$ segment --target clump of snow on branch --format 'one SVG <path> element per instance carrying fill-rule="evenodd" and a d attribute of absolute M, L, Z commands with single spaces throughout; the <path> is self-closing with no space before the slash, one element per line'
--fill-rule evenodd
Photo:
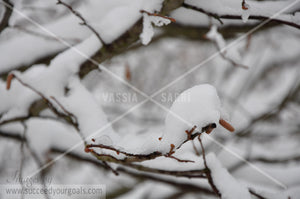
<path fill-rule="evenodd" d="M 76 49 L 70 49 L 56 56 L 51 62 L 49 66 L 42 64 L 34 65 L 28 70 L 23 73 L 15 72 L 14 73 L 23 80 L 31 86 L 37 90 L 41 92 L 47 97 L 53 96 L 57 98 L 64 95 L 64 86 L 68 86 L 67 85 L 71 77 L 77 73 L 80 65 L 85 61 L 86 57 L 82 56 L 78 56 L 76 51 L 80 51 L 83 55 L 90 56 L 97 51 L 101 46 L 97 41 L 97 39 L 94 35 L 74 47 Z M 5 84 L 3 82 L 0 87 L 0 91 L 3 95 L 2 100 L 3 102 L 0 106 L 0 113 L 3 113 L 2 121 L 5 117 L 7 119 L 8 115 L 11 115 L 11 117 L 19 117 L 24 115 L 33 101 L 37 100 L 39 97 L 38 95 L 28 89 L 24 89 L 24 86 L 15 80 L 13 80 L 11 88 L 8 92 L 5 88 Z"/>
<path fill-rule="evenodd" d="M 251 13 L 250 9 L 250 5 L 244 2 L 242 4 L 243 13 L 242 11 L 242 20 L 245 24 L 247 22 Z"/>
<path fill-rule="evenodd" d="M 218 32 L 217 27 L 218 26 L 214 25 L 210 28 L 210 30 L 206 35 L 207 38 L 215 42 L 220 50 L 224 48 L 226 45 L 226 43 L 222 35 Z"/>
<path fill-rule="evenodd" d="M 161 144 L 161 148 L 162 152 L 168 152 L 170 149 L 170 145 L 173 144 L 176 148 L 182 144 L 187 138 L 186 130 L 191 130 L 195 125 L 200 129 L 212 123 L 218 123 L 221 113 L 221 104 L 216 89 L 212 86 L 208 84 L 204 84 L 202 85 L 198 85 L 186 90 L 178 96 L 171 107 L 170 111 L 167 116 L 165 122 L 165 131 L 162 138 Z"/>
<path fill-rule="evenodd" d="M 206 38 L 214 42 L 222 57 L 227 60 L 234 63 L 234 65 L 238 65 L 242 66 L 242 65 L 238 63 L 242 63 L 241 57 L 240 53 L 237 48 L 228 48 L 227 50 L 226 42 L 223 36 L 218 32 L 218 28 L 216 25 L 212 25 L 209 31 L 206 35 Z M 243 67 L 245 67 L 244 65 Z"/>
<path fill-rule="evenodd" d="M 162 18 L 164 17 L 154 16 L 150 16 L 146 13 L 143 13 L 143 31 L 140 35 L 140 38 L 143 45 L 148 45 L 151 40 L 154 34 L 154 28 L 152 24 L 152 23 L 156 26 L 160 27 L 164 25 L 167 25 L 172 22 L 171 21 L 170 19 Z"/>

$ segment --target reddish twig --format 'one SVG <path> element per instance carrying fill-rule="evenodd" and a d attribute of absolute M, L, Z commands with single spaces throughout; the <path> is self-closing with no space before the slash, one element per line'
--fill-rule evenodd
<path fill-rule="evenodd" d="M 151 13 L 147 11 L 143 10 L 140 10 L 141 13 L 145 13 L 150 16 L 155 16 L 167 19 L 171 21 L 171 22 L 175 22 L 177 21 L 173 18 L 165 16 L 155 13 Z"/>

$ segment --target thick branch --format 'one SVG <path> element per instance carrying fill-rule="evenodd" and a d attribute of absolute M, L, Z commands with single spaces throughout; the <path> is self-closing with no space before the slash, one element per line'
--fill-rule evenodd
<path fill-rule="evenodd" d="M 106 45 L 106 48 L 101 48 L 97 53 L 90 58 L 98 63 L 101 63 L 106 60 L 111 58 L 114 56 L 124 52 L 137 41 L 139 40 L 139 36 L 142 32 L 143 28 L 143 21 L 142 16 L 137 22 L 118 38 L 113 43 Z M 163 4 L 163 7 L 159 13 L 156 14 L 161 15 L 167 15 L 172 11 L 177 8 L 180 7 L 183 1 L 181 0 L 165 0 Z M 97 69 L 98 69 L 98 65 L 93 64 L 89 61 L 85 62 L 82 66 L 81 64 L 79 75 L 81 78 L 83 77 L 91 71 Z"/>
<path fill-rule="evenodd" d="M 13 4 L 9 1 L 11 0 L 3 0 L 4 3 L 3 3 L 5 6 L 5 11 L 3 15 L 2 19 L 0 23 L 0 35 L 2 31 L 7 27 L 8 27 L 9 23 L 9 20 L 12 14 L 13 9 L 12 8 L 13 8 Z M 11 8 L 9 8 L 5 5 L 9 5 Z"/>

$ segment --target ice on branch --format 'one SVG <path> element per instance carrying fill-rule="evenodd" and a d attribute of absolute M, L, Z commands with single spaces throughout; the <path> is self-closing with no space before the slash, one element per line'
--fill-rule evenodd
<path fill-rule="evenodd" d="M 208 84 L 201 84 L 193 87 L 187 90 L 180 94 L 171 107 L 170 111 L 167 116 L 165 122 L 165 131 L 162 137 L 161 142 L 161 149 L 164 154 L 169 151 L 171 145 L 174 145 L 174 149 L 178 148 L 187 138 L 187 133 L 185 132 L 191 130 L 195 125 L 198 129 L 193 132 L 194 133 L 199 132 L 199 127 L 201 131 L 201 129 L 206 126 L 211 124 L 215 124 L 215 125 L 219 122 L 221 113 L 221 104 L 216 89 L 212 86 Z"/>
<path fill-rule="evenodd" d="M 149 16 L 149 14 L 145 13 L 143 13 L 143 32 L 140 34 L 140 38 L 143 45 L 148 45 L 151 40 L 154 34 L 154 28 L 152 24 L 152 23 L 156 26 L 160 27 L 164 25 L 168 25 L 171 21 L 170 19 L 164 18 L 160 16 Z"/>

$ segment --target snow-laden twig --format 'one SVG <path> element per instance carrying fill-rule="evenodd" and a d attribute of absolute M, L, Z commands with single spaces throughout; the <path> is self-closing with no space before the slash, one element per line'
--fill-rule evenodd
<path fill-rule="evenodd" d="M 206 159 L 205 151 L 202 141 L 200 137 L 202 135 L 198 135 L 198 139 L 201 147 L 203 160 L 205 168 L 206 168 L 206 175 L 208 182 L 210 185 L 215 194 L 221 198 L 221 196 L 220 191 L 219 191 L 214 183 L 213 179 L 211 175 L 211 172 L 207 164 Z"/>
<path fill-rule="evenodd" d="M 226 54 L 226 51 L 224 51 L 224 46 L 225 48 L 226 43 L 223 37 L 218 31 L 216 26 L 211 26 L 210 31 L 207 33 L 205 37 L 208 39 L 210 39 L 216 47 L 220 54 L 223 59 L 228 61 L 229 62 L 234 66 L 236 67 L 240 67 L 246 69 L 250 68 L 249 67 L 244 65 L 237 62 L 232 58 Z"/>
<path fill-rule="evenodd" d="M 10 86 L 13 79 L 15 79 L 19 81 L 22 85 L 28 88 L 40 96 L 46 103 L 52 112 L 59 117 L 64 119 L 65 121 L 69 123 L 73 126 L 79 131 L 79 125 L 75 116 L 75 115 L 66 110 L 54 97 L 51 97 L 64 112 L 64 113 L 58 110 L 52 102 L 42 93 L 27 83 L 25 82 L 15 74 L 11 73 L 8 78 L 7 83 L 7 89 L 10 89 Z"/>
<path fill-rule="evenodd" d="M 202 8 L 192 5 L 185 3 L 184 4 L 183 2 L 182 7 L 196 11 L 203 13 L 216 19 L 221 22 L 220 20 L 223 19 L 228 19 L 241 20 L 241 16 L 240 15 L 224 14 L 220 14 L 208 11 Z M 289 21 L 277 18 L 270 18 L 269 16 L 257 15 L 251 15 L 247 18 L 253 20 L 268 20 L 271 22 L 275 22 L 281 24 L 283 24 L 300 29 L 300 25 L 291 21 Z"/>

